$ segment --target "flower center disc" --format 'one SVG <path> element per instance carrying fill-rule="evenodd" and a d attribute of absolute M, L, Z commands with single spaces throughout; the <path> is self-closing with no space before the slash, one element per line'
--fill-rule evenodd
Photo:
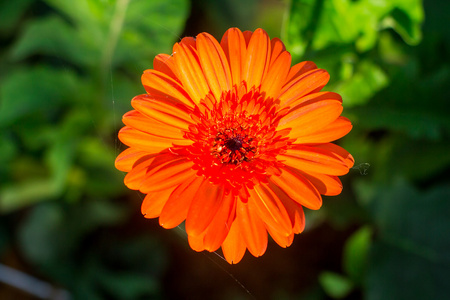
<path fill-rule="evenodd" d="M 265 99 L 255 90 L 240 95 L 236 89 L 225 93 L 219 101 L 206 97 L 194 110 L 191 117 L 195 123 L 189 127 L 189 131 L 185 132 L 185 137 L 195 141 L 192 145 L 185 147 L 174 147 L 171 151 L 176 152 L 184 152 L 194 163 L 193 169 L 198 170 L 197 175 L 206 177 L 214 184 L 224 185 L 226 193 L 231 192 L 238 194 L 243 186 L 252 187 L 255 182 L 264 182 L 277 167 L 276 156 L 291 144 L 286 132 L 276 132 L 277 123 L 280 117 L 277 104 L 272 100 Z"/>
<path fill-rule="evenodd" d="M 242 145 L 242 139 L 241 141 L 240 137 L 235 137 L 226 141 L 225 145 L 228 149 L 232 151 L 236 151 L 240 149 L 241 149 Z"/>

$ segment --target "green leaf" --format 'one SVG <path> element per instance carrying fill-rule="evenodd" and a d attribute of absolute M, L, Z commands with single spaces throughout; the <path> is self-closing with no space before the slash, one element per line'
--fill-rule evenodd
<path fill-rule="evenodd" d="M 353 282 L 360 284 L 364 277 L 367 267 L 367 262 L 368 254 L 370 246 L 372 233 L 372 229 L 368 226 L 364 226 L 354 233 L 347 241 L 344 249 L 343 258 L 343 265 L 344 269 L 347 274 L 351 278 Z"/>
<path fill-rule="evenodd" d="M 383 23 L 388 26 L 392 27 L 403 39 L 406 43 L 411 45 L 415 45 L 419 44 L 422 38 L 421 27 L 422 23 L 424 19 L 424 13 L 421 0 L 397 0 L 392 2 L 396 5 L 390 13 L 390 16 L 385 19 Z"/>
<path fill-rule="evenodd" d="M 77 31 L 59 16 L 51 15 L 51 16 L 33 20 L 26 26 L 24 31 L 10 52 L 10 56 L 15 62 L 37 54 L 53 56 L 59 59 L 83 65 L 89 62 L 93 62 L 97 57 L 94 51 L 88 44 L 82 42 Z"/>
<path fill-rule="evenodd" d="M 47 202 L 36 205 L 22 223 L 19 234 L 19 238 L 20 246 L 26 257 L 32 262 L 43 267 L 51 267 L 59 264 L 72 257 L 77 248 L 81 246 L 80 241 L 89 233 L 102 226 L 116 224 L 124 220 L 127 213 L 122 207 L 106 201 L 92 200 L 76 205 L 69 206 L 67 210 L 60 201 Z"/>
<path fill-rule="evenodd" d="M 110 66 L 116 66 L 126 64 L 134 71 L 138 68 L 143 71 L 145 65 L 150 65 L 152 57 L 161 52 L 170 52 L 170 46 L 177 40 L 187 17 L 189 8 L 187 0 L 163 0 L 153 1 L 137 0 L 131 1 L 127 0 L 107 1 L 94 0 L 70 2 L 54 0 L 46 0 L 47 3 L 67 15 L 76 25 L 78 36 L 78 42 L 95 51 L 97 56 L 95 61 L 90 61 L 90 64 L 100 64 L 103 72 L 110 72 Z"/>
<path fill-rule="evenodd" d="M 385 175 L 390 174 L 390 176 L 398 177 L 403 176 L 406 178 L 413 180 L 419 180 L 428 178 L 443 171 L 450 166 L 450 158 L 448 154 L 448 149 L 450 149 L 450 142 L 446 141 L 441 142 L 418 140 L 420 141 L 412 141 L 400 138 L 397 138 L 394 142 L 394 144 L 384 169 L 385 171 Z M 416 158 L 420 156 L 420 160 Z"/>
<path fill-rule="evenodd" d="M 370 207 L 379 232 L 373 244 L 369 261 L 367 285 L 368 300 L 388 299 L 445 299 L 450 292 L 450 288 L 447 283 L 450 266 L 450 256 L 448 250 L 450 246 L 450 235 L 445 234 L 450 226 L 450 220 L 447 215 L 450 210 L 450 188 L 446 186 L 438 186 L 426 192 L 419 192 L 407 184 L 401 181 L 388 188 L 378 188 L 378 193 L 371 203 Z"/>
<path fill-rule="evenodd" d="M 352 291 L 353 287 L 353 283 L 347 278 L 339 274 L 331 272 L 322 272 L 319 277 L 319 281 L 327 295 L 333 298 L 340 299 L 346 296 Z"/>
<path fill-rule="evenodd" d="M 318 19 L 321 9 L 319 1 L 311 0 L 291 0 L 290 4 L 288 16 L 285 28 L 285 36 L 284 41 L 292 54 L 298 57 L 303 56 L 312 40 L 314 35 L 314 31 L 318 25 Z"/>
<path fill-rule="evenodd" d="M 372 129 L 391 129 L 404 132 L 416 139 L 425 138 L 437 141 L 450 132 L 450 120 L 447 113 L 447 101 L 450 94 L 446 88 L 449 84 L 450 72 L 450 68 L 444 65 L 430 74 L 423 75 L 419 73 L 419 66 L 413 61 L 403 67 L 392 80 L 391 86 L 377 94 L 371 102 L 366 106 L 354 108 L 351 111 L 357 115 L 359 126 Z"/>
<path fill-rule="evenodd" d="M 3 168 L 0 168 L 0 182 L 5 183 L 7 182 L 7 174 L 9 173 L 11 165 L 10 163 L 13 159 L 13 158 L 17 156 L 18 148 L 15 141 L 12 136 L 7 133 L 9 132 L 2 131 L 0 134 L 0 145 L 2 145 L 0 148 L 0 164 Z"/>
<path fill-rule="evenodd" d="M 85 111 L 72 110 L 66 117 L 58 129 L 52 129 L 55 134 L 51 143 L 46 152 L 46 161 L 51 173 L 51 177 L 55 186 L 61 194 L 62 193 L 67 184 L 69 172 L 72 167 L 75 156 L 78 149 L 77 145 L 82 138 L 82 136 L 89 124 L 89 120 L 84 112 Z"/>
<path fill-rule="evenodd" d="M 160 53 L 172 54 L 172 47 L 173 43 L 180 40 L 180 33 L 183 27 L 189 11 L 189 2 L 185 0 L 170 0 L 148 1 L 131 1 L 127 9 L 121 35 L 118 41 L 117 50 L 112 63 L 115 65 L 127 62 L 133 64 L 138 68 L 145 66 L 149 67 L 153 56 Z"/>
<path fill-rule="evenodd" d="M 55 203 L 45 203 L 45 205 L 40 205 L 33 209 L 21 226 L 19 234 L 19 244 L 20 248 L 27 259 L 36 264 L 47 264 L 51 262 L 60 260 L 63 253 L 68 246 L 67 242 L 61 234 L 64 217 L 63 212 L 60 207 Z"/>
<path fill-rule="evenodd" d="M 16 25 L 19 19 L 24 13 L 24 12 L 32 2 L 32 0 L 17 0 L 15 1 L 4 1 L 0 2 L 0 33 L 3 34 L 10 32 L 12 28 Z"/>
<path fill-rule="evenodd" d="M 38 179 L 40 178 L 31 178 L 26 181 L 5 186 L 0 191 L 0 213 L 8 213 L 42 201 L 54 198 L 60 193 L 59 187 L 55 185 L 55 181 L 50 178 Z"/>
<path fill-rule="evenodd" d="M 95 138 L 85 138 L 80 144 L 80 161 L 81 165 L 86 172 L 87 181 L 85 189 L 88 194 L 96 196 L 113 196 L 118 194 L 124 189 L 123 180 L 123 173 L 114 168 L 114 162 L 118 153 L 108 145 L 103 143 Z"/>
<path fill-rule="evenodd" d="M 33 114 L 49 118 L 57 114 L 64 103 L 68 103 L 77 92 L 78 84 L 76 76 L 70 70 L 58 70 L 42 66 L 28 69 L 18 69 L 9 73 L 7 77 L 2 80 L 0 87 L 0 128 L 8 126 L 22 118 Z"/>
<path fill-rule="evenodd" d="M 403 0 L 389 1 L 378 1 L 362 0 L 358 1 L 344 0 L 292 0 L 285 32 L 289 50 L 298 57 L 304 55 L 308 49 L 315 51 L 338 45 L 354 44 L 359 52 L 364 52 L 373 48 L 376 44 L 379 32 L 387 27 L 391 27 L 399 33 L 408 44 L 417 44 L 421 38 L 420 26 L 423 21 L 423 11 L 420 0 L 410 1 Z"/>
<path fill-rule="evenodd" d="M 341 94 L 344 100 L 345 105 L 349 107 L 360 104 L 365 104 L 379 91 L 389 84 L 389 80 L 387 76 L 381 68 L 369 61 L 362 61 L 357 65 L 357 69 L 350 78 L 340 83 L 336 86 L 337 92 Z"/>

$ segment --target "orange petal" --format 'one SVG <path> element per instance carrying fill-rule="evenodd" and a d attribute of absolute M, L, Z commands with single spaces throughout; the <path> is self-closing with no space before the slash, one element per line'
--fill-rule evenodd
<path fill-rule="evenodd" d="M 275 230 L 270 227 L 267 227 L 268 233 L 277 244 L 284 248 L 289 247 L 292 243 L 294 239 L 294 233 L 289 234 L 291 235 L 286 236 L 282 233 L 279 232 Z"/>
<path fill-rule="evenodd" d="M 239 226 L 240 232 L 245 242 L 250 253 L 256 257 L 263 255 L 267 248 L 268 238 L 267 231 L 262 220 L 258 216 L 256 212 L 251 210 L 248 203 L 244 203 L 241 201 L 237 201 L 237 211 L 236 220 Z"/>
<path fill-rule="evenodd" d="M 289 167 L 283 167 L 280 176 L 271 176 L 269 180 L 276 185 L 293 200 L 306 207 L 311 209 L 316 210 L 320 208 L 322 204 L 322 198 L 317 190 L 305 177 Z"/>
<path fill-rule="evenodd" d="M 296 142 L 297 143 L 328 143 L 336 140 L 344 136 L 350 132 L 352 128 L 352 124 L 347 118 L 340 116 L 336 120 L 320 129 L 311 133 L 307 134 L 303 136 L 300 134 Z"/>
<path fill-rule="evenodd" d="M 334 154 L 337 159 L 343 160 L 347 167 L 349 168 L 353 167 L 354 163 L 354 159 L 352 155 L 347 151 L 343 148 L 335 144 L 331 143 L 327 143 L 325 144 L 317 145 L 314 147 L 328 151 Z"/>
<path fill-rule="evenodd" d="M 204 181 L 203 177 L 194 176 L 194 177 L 184 182 L 176 187 L 173 192 L 164 206 L 160 215 L 159 222 L 161 226 L 168 229 L 173 228 L 177 226 L 186 219 L 188 212 L 190 206 L 199 187 L 202 183 Z"/>
<path fill-rule="evenodd" d="M 184 37 L 180 42 L 180 44 L 183 44 L 190 47 L 190 48 L 197 49 L 196 43 L 196 39 L 193 37 Z"/>
<path fill-rule="evenodd" d="M 246 245 L 242 236 L 240 233 L 238 222 L 234 221 L 232 224 L 228 234 L 221 247 L 225 258 L 230 264 L 237 264 L 241 260 L 245 253 Z M 240 202 L 240 200 L 237 201 Z"/>
<path fill-rule="evenodd" d="M 272 65 L 278 57 L 281 54 L 287 51 L 286 50 L 284 43 L 278 38 L 273 38 L 271 41 L 271 58 L 270 65 Z M 290 64 L 289 62 L 289 66 L 290 68 Z"/>
<path fill-rule="evenodd" d="M 196 171 L 192 170 L 193 162 L 184 158 L 177 157 L 170 161 L 162 164 L 156 167 L 149 169 L 144 180 L 141 185 L 140 191 L 144 193 L 148 193 L 165 189 L 178 185 L 195 175 Z"/>
<path fill-rule="evenodd" d="M 243 71 L 243 67 L 246 55 L 246 44 L 243 33 L 237 28 L 231 28 L 226 31 L 221 41 L 221 45 L 224 51 L 230 66 L 231 73 L 232 79 L 232 86 L 236 85 L 238 86 L 240 85 Z"/>
<path fill-rule="evenodd" d="M 173 102 L 167 101 L 167 99 L 156 97 L 151 97 L 147 95 L 141 95 L 133 98 L 131 102 L 133 108 L 139 111 L 145 115 L 150 117 L 162 123 L 166 124 L 182 129 L 187 130 L 188 126 L 192 124 L 192 121 L 190 117 L 190 112 L 185 106 Z"/>
<path fill-rule="evenodd" d="M 293 110 L 294 110 L 302 105 L 306 105 L 311 103 L 316 102 L 323 100 L 335 100 L 341 103 L 342 103 L 342 98 L 339 94 L 332 92 L 325 91 L 323 92 L 319 92 L 306 95 L 307 96 L 300 97 L 292 101 L 289 105 L 292 111 Z"/>
<path fill-rule="evenodd" d="M 189 210 L 185 225 L 187 234 L 195 236 L 204 232 L 213 219 L 223 202 L 224 190 L 221 185 L 214 185 L 207 180 L 205 180 L 199 188 L 189 209 Z"/>
<path fill-rule="evenodd" d="M 242 79 L 247 83 L 247 91 L 253 87 L 258 88 L 268 69 L 270 61 L 270 53 L 271 49 L 270 40 L 266 32 L 261 29 L 257 29 L 253 34 L 249 42 L 247 50 L 246 57 L 244 61 L 244 67 Z"/>
<path fill-rule="evenodd" d="M 154 58 L 153 62 L 153 66 L 154 70 L 161 72 L 167 75 L 175 80 L 178 80 L 174 72 L 175 68 L 175 66 L 171 55 L 165 54 L 159 54 Z"/>
<path fill-rule="evenodd" d="M 277 130 L 282 130 L 288 128 L 292 129 L 289 133 L 289 137 L 297 139 L 301 136 L 304 136 L 319 130 L 331 123 L 339 117 L 343 109 L 342 104 L 336 100 L 322 100 L 305 104 L 297 107 L 282 118 L 279 123 Z"/>
<path fill-rule="evenodd" d="M 291 55 L 286 51 L 279 55 L 279 56 L 275 61 L 270 67 L 261 85 L 261 91 L 266 93 L 265 97 L 268 98 L 272 97 L 277 98 L 283 85 L 289 70 L 291 62 Z"/>
<path fill-rule="evenodd" d="M 141 206 L 141 211 L 145 218 L 155 218 L 160 216 L 162 210 L 174 189 L 174 186 L 173 188 L 151 193 L 146 195 Z"/>
<path fill-rule="evenodd" d="M 188 235 L 188 242 L 191 248 L 196 251 L 199 252 L 206 250 L 205 249 L 204 241 L 205 231 L 203 234 L 196 236 Z"/>
<path fill-rule="evenodd" d="M 221 98 L 222 93 L 230 90 L 232 85 L 231 75 L 227 59 L 221 47 L 214 37 L 206 33 L 202 33 L 197 36 L 197 46 L 200 62 L 202 68 L 209 86 L 218 102 Z"/>
<path fill-rule="evenodd" d="M 179 140 L 184 140 L 183 133 L 180 128 L 174 127 L 169 124 L 160 122 L 155 119 L 149 117 L 136 110 L 133 110 L 128 112 L 123 116 L 122 120 L 124 124 L 136 129 L 153 135 L 170 139 Z"/>
<path fill-rule="evenodd" d="M 118 136 L 121 142 L 128 146 L 144 151 L 148 153 L 157 153 L 172 146 L 173 146 L 174 139 L 168 139 L 151 135 L 147 133 L 143 132 L 127 126 L 125 126 L 119 131 Z"/>
<path fill-rule="evenodd" d="M 194 103 L 188 94 L 184 89 L 179 82 L 168 75 L 159 71 L 155 70 L 145 70 L 141 78 L 142 83 L 144 87 L 148 94 L 154 96 L 158 96 L 163 99 L 171 100 L 173 102 L 179 102 L 184 104 L 190 107 L 194 107 Z"/>
<path fill-rule="evenodd" d="M 244 30 L 243 34 L 246 44 L 247 49 L 249 44 L 249 43 L 253 34 L 253 32 L 251 31 L 247 31 L 249 30 L 245 31 Z"/>
<path fill-rule="evenodd" d="M 124 178 L 124 182 L 127 187 L 134 190 L 138 190 L 140 187 L 142 182 L 145 178 L 148 169 L 153 162 L 155 158 L 155 155 L 147 155 L 149 156 L 144 156 L 139 159 L 134 163 L 133 167 Z"/>
<path fill-rule="evenodd" d="M 267 226 L 272 228 L 274 231 L 278 232 L 282 235 L 287 236 L 292 233 L 292 228 L 288 213 L 280 200 L 276 194 L 267 185 L 263 184 L 258 184 L 260 185 L 255 185 L 254 189 L 249 189 L 250 196 L 249 203 L 249 207 L 252 211 L 254 207 L 262 221 L 267 224 Z"/>
<path fill-rule="evenodd" d="M 146 155 L 148 155 L 148 152 L 142 151 L 138 149 L 132 148 L 128 148 L 119 154 L 115 161 L 115 166 L 118 170 L 126 172 L 132 171 L 131 170 L 135 162 L 139 159 Z"/>
<path fill-rule="evenodd" d="M 195 49 L 183 43 L 179 44 L 178 43 L 174 45 L 174 52 L 173 56 L 175 64 L 177 69 L 176 74 L 183 86 L 190 96 L 190 97 L 197 105 L 210 91 L 210 89 L 205 78 L 205 76 L 200 65 L 198 56 Z"/>
<path fill-rule="evenodd" d="M 301 204 L 295 201 L 287 194 L 273 183 L 269 181 L 269 184 L 274 191 L 279 195 L 279 198 L 285 207 L 289 215 L 292 225 L 293 233 L 297 234 L 303 232 L 305 225 L 305 218 L 303 209 Z"/>
<path fill-rule="evenodd" d="M 205 232 L 204 239 L 204 249 L 213 252 L 217 250 L 221 245 L 224 241 L 228 234 L 236 215 L 236 207 L 237 199 L 231 193 L 224 196 L 223 201 L 213 220 L 212 221 Z"/>
<path fill-rule="evenodd" d="M 316 64 L 310 61 L 304 61 L 292 66 L 286 79 L 286 83 L 288 83 L 296 78 L 301 75 L 309 71 L 317 68 Z"/>
<path fill-rule="evenodd" d="M 321 90 L 325 86 L 329 79 L 329 75 L 328 72 L 322 69 L 314 69 L 299 76 L 288 83 L 283 87 L 279 97 L 280 100 L 283 105 L 290 105 L 290 101 L 291 102 L 297 99 L 310 93 L 317 92 Z"/>
<path fill-rule="evenodd" d="M 330 175 L 336 175 L 338 176 L 347 174 L 349 169 L 344 160 L 333 152 L 326 149 L 322 149 L 317 146 L 293 145 L 293 147 L 289 149 L 283 154 L 278 156 L 277 158 L 287 165 L 305 172 L 315 172 Z"/>
<path fill-rule="evenodd" d="M 300 170 L 296 171 L 300 173 L 316 187 L 320 194 L 328 196 L 333 196 L 337 195 L 341 193 L 343 187 L 340 179 L 336 176 L 327 175 L 314 172 L 309 172 L 307 173 Z"/>

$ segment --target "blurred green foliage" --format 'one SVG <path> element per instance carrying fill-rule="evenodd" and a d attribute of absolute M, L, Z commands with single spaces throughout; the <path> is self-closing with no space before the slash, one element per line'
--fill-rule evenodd
<path fill-rule="evenodd" d="M 450 274 L 450 226 L 445 216 L 450 210 L 448 202 L 450 192 L 448 171 L 450 163 L 449 149 L 450 121 L 448 110 L 450 75 L 450 38 L 443 19 L 436 18 L 444 11 L 450 12 L 450 5 L 444 1 L 426 2 L 424 11 L 421 1 L 390 1 L 300 0 L 291 2 L 285 34 L 288 47 L 299 60 L 310 59 L 331 72 L 332 88 L 343 96 L 347 114 L 354 123 L 353 132 L 341 142 L 356 158 L 356 168 L 371 165 L 367 176 L 353 179 L 355 199 L 368 215 L 367 224 L 348 239 L 343 256 L 343 274 L 324 272 L 319 280 L 325 292 L 332 298 L 342 298 L 348 295 L 352 283 L 361 289 L 366 299 L 444 299 L 450 292 L 450 288 L 444 283 Z"/>
<path fill-rule="evenodd" d="M 71 295 L 78 299 L 102 299 L 109 295 L 117 299 L 134 299 L 144 296 L 160 296 L 160 282 L 166 259 L 163 247 L 151 236 L 140 236 L 139 232 L 125 240 L 113 236 L 101 235 L 100 240 L 89 241 L 96 237 L 96 232 L 108 227 L 124 225 L 134 210 L 138 210 L 138 202 L 131 205 L 113 200 L 124 194 L 123 175 L 114 168 L 114 160 L 120 150 L 116 135 L 121 115 L 129 109 L 129 103 L 131 96 L 143 91 L 139 79 L 144 67 L 150 68 L 153 57 L 160 52 L 169 52 L 174 41 L 183 28 L 189 9 L 189 4 L 186 0 L 138 1 L 121 0 L 113 1 L 88 0 L 84 1 L 24 1 L 5 1 L 0 4 L 0 32 L 3 45 L 0 55 L 0 130 L 0 160 L 0 210 L 2 214 L 19 213 L 21 208 L 28 211 L 11 233 L 22 258 L 43 275 L 70 290 Z"/>
<path fill-rule="evenodd" d="M 449 1 L 394 0 L 294 0 L 284 3 L 277 1 L 98 0 L 69 1 L 59 0 L 19 0 L 0 2 L 0 255 L 2 263 L 19 266 L 34 275 L 66 288 L 75 299 L 199 298 L 205 295 L 223 299 L 263 298 L 284 299 L 444 299 L 450 292 L 447 282 L 450 272 L 450 224 L 448 220 L 450 192 L 449 157 L 450 120 L 447 107 L 450 95 L 450 30 L 446 21 L 450 8 Z M 272 37 L 281 35 L 295 62 L 310 60 L 330 72 L 331 80 L 326 89 L 341 93 L 346 107 L 344 114 L 352 120 L 355 129 L 339 142 L 355 156 L 356 164 L 344 181 L 344 191 L 341 196 L 325 199 L 323 209 L 307 216 L 307 230 L 287 250 L 269 246 L 267 255 L 254 260 L 248 256 L 237 266 L 232 267 L 189 250 L 186 242 L 174 234 L 174 240 L 162 240 L 144 219 L 139 214 L 140 196 L 123 188 L 123 174 L 114 169 L 114 159 L 122 149 L 116 136 L 122 114 L 130 109 L 130 99 L 143 91 L 139 78 L 157 53 L 171 53 L 171 46 L 182 36 L 208 30 L 218 37 L 231 25 L 248 31 L 263 26 Z"/>

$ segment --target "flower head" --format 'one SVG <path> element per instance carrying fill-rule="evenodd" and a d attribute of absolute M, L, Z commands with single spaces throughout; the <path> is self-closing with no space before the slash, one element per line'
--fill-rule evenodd
<path fill-rule="evenodd" d="M 265 253 L 269 234 L 280 246 L 287 247 L 292 243 L 294 235 L 304 230 L 303 206 L 312 209 L 319 209 L 322 203 L 321 195 L 338 195 L 343 188 L 337 176 L 347 174 L 354 161 L 348 152 L 331 142 L 347 134 L 351 129 L 351 122 L 342 116 L 342 99 L 337 93 L 320 91 L 330 79 L 328 73 L 311 62 L 302 62 L 291 67 L 291 56 L 279 38 L 270 39 L 264 29 L 242 32 L 235 27 L 225 33 L 220 43 L 207 33 L 201 33 L 195 38 L 185 38 L 173 46 L 173 55 L 159 54 L 154 61 L 154 69 L 145 71 L 141 81 L 147 93 L 132 99 L 133 110 L 123 116 L 125 126 L 119 132 L 119 139 L 129 147 L 116 158 L 116 168 L 128 173 L 124 180 L 127 187 L 146 193 L 141 212 L 148 218 L 157 218 L 163 228 L 174 228 L 184 221 L 190 246 L 197 251 L 215 251 L 221 246 L 228 263 L 239 263 L 247 248 L 255 257 Z"/>

